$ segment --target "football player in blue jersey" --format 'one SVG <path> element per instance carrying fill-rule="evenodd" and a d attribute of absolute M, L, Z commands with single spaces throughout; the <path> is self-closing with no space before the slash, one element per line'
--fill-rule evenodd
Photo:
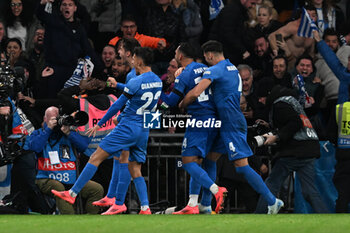
<path fill-rule="evenodd" d="M 117 186 L 119 178 L 119 170 L 121 166 L 125 172 L 125 178 L 124 182 L 127 183 L 127 187 L 129 185 L 131 178 L 130 174 L 128 180 L 126 177 L 128 169 L 128 163 L 119 163 L 119 157 L 129 156 L 125 154 L 130 152 L 128 151 L 121 151 L 122 155 L 118 157 L 114 156 L 114 160 L 112 174 L 108 190 L 107 195 L 101 199 L 97 201 L 93 202 L 93 205 L 104 207 L 108 207 L 114 204 L 117 198 L 118 202 L 124 203 L 125 196 L 123 190 L 117 190 Z M 126 62 L 132 69 L 127 75 L 126 79 L 126 83 L 131 79 L 137 76 L 133 63 L 133 57 L 135 48 L 140 46 L 139 42 L 134 38 L 130 39 L 124 38 L 119 41 L 118 46 L 118 53 L 122 60 Z M 117 90 L 123 91 L 125 87 L 125 84 L 116 82 L 116 81 L 113 77 L 109 77 L 107 81 L 109 87 L 117 88 Z M 124 113 L 122 112 L 116 119 L 115 117 L 115 126 L 120 121 Z"/>
<path fill-rule="evenodd" d="M 223 145 L 224 144 L 214 138 L 218 137 L 219 128 L 214 127 L 216 120 L 216 108 L 209 88 L 202 92 L 200 96 L 187 108 L 187 113 L 191 115 L 191 118 L 187 120 L 188 123 L 185 135 L 183 140 L 182 153 L 183 168 L 191 175 L 190 186 L 190 199 L 188 205 L 183 209 L 173 214 L 199 214 L 199 210 L 211 213 L 211 199 L 212 195 L 209 189 L 204 188 L 202 198 L 201 205 L 198 207 L 198 197 L 200 192 L 201 186 L 197 180 L 197 176 L 205 176 L 213 182 L 216 178 L 216 160 L 221 154 L 225 152 Z M 175 106 L 181 98 L 185 95 L 200 82 L 203 72 L 208 68 L 204 64 L 198 63 L 194 61 L 196 52 L 192 46 L 188 43 L 182 43 L 176 50 L 175 58 L 179 64 L 183 67 L 181 74 L 176 77 L 173 91 L 168 95 L 162 94 L 161 99 L 167 104 L 171 106 Z M 222 209 L 224 200 L 223 196 L 227 192 L 225 188 L 219 188 L 213 192 L 217 199 L 217 207 L 215 211 L 218 213 Z M 203 164 L 204 169 L 201 174 L 193 173 L 192 167 L 202 163 L 203 158 L 205 158 Z M 214 122 L 214 125 L 209 124 L 209 127 L 199 126 L 195 122 L 210 122 Z M 221 143 L 222 148 L 219 147 Z"/>
<path fill-rule="evenodd" d="M 57 196 L 73 204 L 77 194 L 85 184 L 92 177 L 101 161 L 101 157 L 105 159 L 111 154 L 118 151 L 129 151 L 130 157 L 128 153 L 121 154 L 119 160 L 120 164 L 128 164 L 129 160 L 129 170 L 134 182 L 141 204 L 141 210 L 139 214 L 151 214 L 147 194 L 147 187 L 144 179 L 141 173 L 141 164 L 145 162 L 146 158 L 148 136 L 149 134 L 149 129 L 143 127 L 143 118 L 144 112 L 150 112 L 155 111 L 160 94 L 161 96 L 162 83 L 158 76 L 153 73 L 150 66 L 153 61 L 153 52 L 148 48 L 143 48 L 139 47 L 134 49 L 134 67 L 138 76 L 133 78 L 127 83 L 123 93 L 120 97 L 110 108 L 104 117 L 99 121 L 97 125 L 89 129 L 89 134 L 94 135 L 101 126 L 114 115 L 130 100 L 124 110 L 124 115 L 114 130 L 102 140 L 99 146 L 92 156 L 75 184 L 69 191 L 63 192 L 51 191 Z M 119 178 L 117 188 L 118 192 L 123 192 L 125 197 L 130 180 L 130 176 L 125 175 L 128 169 L 121 166 L 119 170 Z M 121 213 L 127 210 L 123 200 L 117 200 L 103 215 L 109 215 Z"/>
<path fill-rule="evenodd" d="M 213 92 L 214 101 L 218 112 L 219 117 L 222 123 L 220 131 L 220 135 L 224 143 L 230 160 L 234 162 L 237 173 L 241 173 L 252 187 L 260 194 L 261 194 L 268 203 L 268 214 L 277 214 L 280 209 L 284 204 L 272 194 L 265 184 L 262 179 L 248 164 L 248 157 L 253 154 L 246 141 L 247 129 L 246 122 L 240 108 L 240 99 L 242 88 L 242 81 L 236 68 L 229 60 L 224 58 L 222 44 L 216 41 L 207 41 L 202 47 L 205 59 L 211 67 L 204 72 L 202 79 L 196 87 L 188 93 L 178 107 L 184 108 L 194 101 L 205 90 L 210 86 Z M 204 180 L 200 183 L 206 188 L 210 185 L 210 189 L 218 186 L 214 183 L 206 184 Z M 198 170 L 201 169 L 199 166 L 194 169 Z"/>

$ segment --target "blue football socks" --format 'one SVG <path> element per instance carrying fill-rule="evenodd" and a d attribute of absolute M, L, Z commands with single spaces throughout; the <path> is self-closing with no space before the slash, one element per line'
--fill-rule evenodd
<path fill-rule="evenodd" d="M 93 177 L 97 170 L 97 167 L 94 165 L 90 163 L 87 163 L 82 172 L 78 178 L 74 185 L 71 189 L 75 194 L 78 194 L 88 181 Z"/>
<path fill-rule="evenodd" d="M 213 182 L 215 182 L 216 178 L 217 170 L 216 166 L 216 162 L 211 160 L 205 159 L 204 159 L 203 163 L 203 167 L 206 172 Z M 205 206 L 209 206 L 211 205 L 212 195 L 211 191 L 209 189 L 203 188 L 201 203 L 201 205 Z"/>
<path fill-rule="evenodd" d="M 190 177 L 189 186 L 189 194 L 192 195 L 190 194 L 194 195 L 198 195 L 200 194 L 201 186 L 200 184 L 193 179 L 193 177 Z"/>
<path fill-rule="evenodd" d="M 240 167 L 236 167 L 236 172 L 239 173 L 243 174 L 245 178 L 253 189 L 257 192 L 262 195 L 269 205 L 273 205 L 275 202 L 276 198 L 267 187 L 266 185 L 260 176 L 248 165 L 246 166 Z"/>
<path fill-rule="evenodd" d="M 144 179 L 141 175 L 141 177 L 138 177 L 133 180 L 135 185 L 136 190 L 141 204 L 141 206 L 148 206 L 149 204 L 147 191 L 147 187 Z"/>
<path fill-rule="evenodd" d="M 185 164 L 183 164 L 183 168 L 187 171 L 194 180 L 202 186 L 208 189 L 214 184 L 214 183 L 208 175 L 206 171 L 201 168 L 197 163 L 193 162 Z"/>
<path fill-rule="evenodd" d="M 112 176 L 109 185 L 107 196 L 108 198 L 112 198 L 116 196 L 116 190 L 118 182 L 119 176 L 119 160 L 113 159 L 113 165 Z"/>
<path fill-rule="evenodd" d="M 117 185 L 116 192 L 116 199 L 115 204 L 119 205 L 123 205 L 125 201 L 125 197 L 131 180 L 131 176 L 128 167 L 128 163 L 119 163 L 119 177 Z"/>

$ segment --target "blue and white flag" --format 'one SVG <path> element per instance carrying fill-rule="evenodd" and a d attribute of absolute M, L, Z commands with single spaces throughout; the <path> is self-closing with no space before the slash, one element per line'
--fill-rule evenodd
<path fill-rule="evenodd" d="M 80 58 L 78 61 L 78 62 L 77 66 L 72 75 L 66 82 L 64 85 L 64 88 L 70 87 L 72 86 L 79 85 L 82 78 L 83 79 L 91 76 L 92 73 L 94 68 L 94 64 L 92 62 L 90 57 L 88 56 L 87 55 L 84 59 Z"/>
<path fill-rule="evenodd" d="M 302 12 L 300 24 L 298 30 L 297 35 L 301 37 L 313 38 L 312 30 L 317 30 L 318 32 L 318 29 L 315 23 L 310 17 L 305 8 L 303 8 L 303 12 Z"/>

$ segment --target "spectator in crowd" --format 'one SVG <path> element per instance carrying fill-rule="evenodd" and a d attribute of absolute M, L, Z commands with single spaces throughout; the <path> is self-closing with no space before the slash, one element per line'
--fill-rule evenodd
<path fill-rule="evenodd" d="M 295 60 L 303 54 L 306 53 L 313 57 L 314 55 L 314 43 L 312 38 L 308 38 L 300 37 L 297 34 L 298 28 L 301 22 L 301 18 L 290 22 L 269 35 L 270 46 L 275 56 L 278 55 L 279 51 L 282 48 L 277 45 L 276 39 L 276 35 L 281 35 L 281 38 L 285 40 L 289 50 L 291 53 L 291 58 L 288 60 L 293 60 L 289 64 L 290 67 L 293 67 L 295 63 Z M 310 6 L 306 6 L 306 9 L 312 20 L 315 21 L 317 20 L 316 10 L 315 7 Z"/>
<path fill-rule="evenodd" d="M 275 31 L 280 28 L 283 24 L 273 18 L 273 8 L 270 7 L 270 6 L 263 4 L 265 5 L 260 5 L 258 9 L 257 19 L 258 23 L 257 24 L 253 29 L 254 32 L 260 33 L 267 37 L 269 34 Z"/>
<path fill-rule="evenodd" d="M 8 39 L 6 35 L 5 26 L 4 22 L 0 20 L 0 53 L 4 52 L 6 48 L 5 46 L 6 44 L 7 39 Z"/>
<path fill-rule="evenodd" d="M 317 69 L 316 76 L 320 78 L 323 86 L 324 84 L 324 97 L 327 102 L 324 113 L 327 121 L 329 117 L 331 112 L 334 108 L 337 103 L 338 99 L 339 84 L 339 80 L 333 72 L 331 71 L 322 55 L 319 52 L 317 55 L 317 61 L 315 62 L 315 66 Z M 348 62 L 348 58 L 350 55 L 350 47 L 345 45 L 341 46 L 338 36 L 338 33 L 333 29 L 329 28 L 324 31 L 323 38 L 326 44 L 331 48 L 334 53 L 336 53 L 337 57 L 341 62 L 343 66 L 346 66 Z"/>
<path fill-rule="evenodd" d="M 162 50 L 155 50 L 155 60 L 158 64 L 154 65 L 152 68 L 156 74 L 161 74 L 165 71 L 169 61 L 173 58 L 175 51 L 179 43 L 186 40 L 186 35 L 184 25 L 182 19 L 179 15 L 175 13 L 171 4 L 171 0 L 154 0 L 152 4 L 149 3 L 146 7 L 144 13 L 144 19 L 140 27 L 140 31 L 147 35 L 154 37 L 163 38 L 167 41 L 167 47 Z"/>
<path fill-rule="evenodd" d="M 70 130 L 68 125 L 58 126 L 57 121 L 59 114 L 58 108 L 54 107 L 51 107 L 46 110 L 44 118 L 44 127 L 35 131 L 26 139 L 26 149 L 36 152 L 38 157 L 38 169 L 37 180 L 36 182 L 42 192 L 47 195 L 51 195 L 51 189 L 59 190 L 63 191 L 72 185 L 76 180 L 76 155 L 74 154 L 73 147 L 74 147 L 79 151 L 83 151 L 87 148 L 88 144 L 86 140 L 76 132 Z M 93 181 L 89 181 L 82 190 L 82 196 L 86 201 L 85 209 L 88 214 L 97 214 L 100 208 L 92 206 L 92 202 L 101 198 L 103 194 L 103 189 L 101 185 Z M 72 205 L 59 198 L 56 198 L 56 205 L 61 214 L 74 214 L 74 209 Z"/>
<path fill-rule="evenodd" d="M 6 33 L 9 38 L 19 38 L 22 44 L 23 50 L 24 52 L 32 45 L 32 41 L 35 31 L 36 27 L 38 26 L 39 22 L 36 18 L 33 13 L 33 7 L 31 1 L 27 0 L 6 0 L 7 3 L 3 13 L 5 21 L 6 27 Z"/>
<path fill-rule="evenodd" d="M 45 29 L 42 27 L 38 27 L 35 31 L 35 32 L 33 40 L 33 45 L 31 49 L 27 50 L 26 54 L 29 60 L 34 64 L 35 68 L 35 80 L 37 81 L 41 81 L 42 79 L 41 80 L 42 75 L 41 75 L 44 68 L 45 63 L 44 56 L 44 43 Z"/>
<path fill-rule="evenodd" d="M 259 103 L 264 105 L 265 107 L 266 98 L 273 87 L 277 85 L 283 86 L 287 88 L 292 88 L 292 79 L 290 74 L 287 70 L 287 59 L 283 56 L 279 55 L 275 57 L 274 57 L 272 61 L 273 61 L 272 75 L 270 76 L 265 77 L 260 80 L 258 84 L 259 88 L 258 91 Z"/>
<path fill-rule="evenodd" d="M 209 39 L 213 39 L 218 41 L 223 44 L 225 56 L 234 64 L 241 64 L 246 59 L 250 56 L 249 49 L 249 44 L 245 43 L 244 33 L 245 29 L 244 23 L 248 18 L 247 9 L 252 8 L 255 4 L 257 0 L 233 0 L 232 2 L 224 7 L 213 24 Z"/>
<path fill-rule="evenodd" d="M 133 56 L 134 52 L 133 52 L 136 47 L 140 47 L 140 46 L 139 42 L 135 39 L 131 39 L 123 38 L 119 44 L 118 53 L 123 61 L 131 68 L 130 72 L 128 73 L 126 77 L 125 84 L 127 84 L 129 80 L 136 76 L 136 75 L 133 63 Z M 118 84 L 114 78 L 110 77 L 107 81 L 109 82 L 109 86 L 115 88 L 117 88 L 117 90 L 123 90 L 122 85 L 119 88 Z"/>
<path fill-rule="evenodd" d="M 35 69 L 33 64 L 27 59 L 22 49 L 22 45 L 19 39 L 15 38 L 11 38 L 7 40 L 6 52 L 8 59 L 8 63 L 12 69 L 14 69 L 17 74 L 17 78 L 20 79 L 20 84 L 17 89 L 15 94 L 17 95 L 17 92 L 20 92 L 20 96 L 12 96 L 14 100 L 23 95 L 29 96 L 33 97 L 33 92 L 36 87 L 35 73 Z"/>
<path fill-rule="evenodd" d="M 283 183 L 291 171 L 296 171 L 300 180 L 302 189 L 302 193 L 305 199 L 309 202 L 316 213 L 328 213 L 329 211 L 323 201 L 315 184 L 315 170 L 314 166 L 315 158 L 320 157 L 320 148 L 318 138 L 316 133 L 306 115 L 302 107 L 293 94 L 293 90 L 285 88 L 281 86 L 275 86 L 272 90 L 267 100 L 267 105 L 271 111 L 270 120 L 273 124 L 273 130 L 277 131 L 273 135 L 267 134 L 262 135 L 266 138 L 265 145 L 270 145 L 276 142 L 279 146 L 276 156 L 276 160 L 271 172 L 265 182 L 267 186 L 273 194 L 277 196 Z M 258 213 L 266 213 L 267 203 L 260 197 L 256 211 Z"/>
<path fill-rule="evenodd" d="M 13 68 L 18 61 L 22 59 L 24 59 L 24 54 L 22 49 L 22 45 L 21 41 L 17 38 L 11 38 L 7 40 L 6 45 L 6 55 L 8 59 L 7 61 L 11 68 Z"/>
<path fill-rule="evenodd" d="M 271 8 L 271 15 L 272 19 L 277 20 L 278 15 L 276 10 L 273 7 L 273 3 L 269 0 L 257 0 L 255 6 L 248 9 L 249 19 L 247 22 L 248 26 L 250 27 L 254 27 L 256 26 L 258 22 L 258 18 L 257 17 L 259 13 L 259 8 L 264 5 L 265 5 Z"/>
<path fill-rule="evenodd" d="M 118 82 L 121 83 L 125 83 L 127 74 L 129 73 L 131 69 L 127 62 L 125 61 L 117 54 L 113 62 L 112 67 L 113 78 Z"/>
<path fill-rule="evenodd" d="M 169 95 L 174 89 L 176 76 L 175 75 L 180 67 L 178 62 L 174 57 L 169 63 L 169 65 L 167 69 L 167 73 L 163 74 L 160 78 L 161 78 L 163 84 L 162 88 L 162 92 L 167 95 Z M 177 106 L 173 106 L 173 107 L 166 105 L 163 102 L 161 98 L 160 98 L 158 102 L 158 104 L 162 107 L 160 108 L 165 108 L 163 113 L 168 114 L 181 114 Z M 170 133 L 181 132 L 183 131 L 183 129 L 179 127 L 178 128 L 174 127 L 169 127 L 167 131 Z M 174 140 L 170 138 L 169 142 L 174 142 Z"/>
<path fill-rule="evenodd" d="M 144 35 L 137 32 L 137 28 L 136 21 L 133 16 L 129 15 L 128 15 L 122 20 L 121 25 L 121 29 L 122 35 L 121 37 L 117 36 L 113 38 L 109 41 L 109 44 L 116 46 L 118 42 L 121 38 L 134 38 L 139 41 L 142 47 L 149 47 L 154 49 L 158 49 L 162 50 L 166 47 L 166 43 L 165 39 L 161 38 L 153 37 Z"/>
<path fill-rule="evenodd" d="M 37 16 L 45 26 L 45 37 L 44 41 L 45 49 L 45 60 L 47 67 L 47 85 L 45 88 L 47 92 L 46 97 L 55 98 L 58 92 L 63 86 L 64 84 L 71 76 L 76 67 L 78 59 L 87 56 L 91 57 L 92 61 L 94 64 L 94 76 L 97 77 L 102 75 L 103 66 L 102 63 L 93 50 L 88 40 L 84 27 L 79 21 L 75 19 L 75 13 L 77 10 L 76 0 L 70 0 L 54 1 L 52 7 L 52 13 L 45 12 L 45 5 L 53 0 L 41 0 L 37 10 Z"/>
<path fill-rule="evenodd" d="M 287 71 L 288 65 L 286 57 L 279 55 L 273 58 L 273 67 L 272 76 L 269 77 L 269 78 L 272 82 L 272 86 L 279 85 L 289 88 L 292 88 L 292 78 L 289 72 Z"/>
<path fill-rule="evenodd" d="M 322 40 L 321 39 L 317 31 L 314 31 L 314 36 L 315 40 L 317 43 L 317 49 L 318 49 L 325 60 L 327 64 L 332 71 L 339 80 L 340 81 L 338 99 L 338 104 L 340 104 L 346 102 L 349 98 L 349 92 L 348 87 L 350 83 L 350 57 L 348 57 L 348 61 L 346 66 L 342 65 L 342 64 L 337 57 L 330 47 Z"/>
<path fill-rule="evenodd" d="M 314 6 L 316 8 L 317 16 L 317 21 L 315 21 L 319 30 L 320 30 L 320 35 L 323 36 L 324 31 L 328 28 L 339 29 L 339 27 L 345 20 L 345 18 L 343 12 L 332 2 L 334 1 L 324 0 L 306 0 L 306 4 Z"/>
<path fill-rule="evenodd" d="M 262 35 L 258 35 L 260 36 L 257 36 L 254 42 L 254 54 L 252 54 L 248 60 L 249 65 L 250 64 L 254 71 L 254 79 L 255 81 L 259 81 L 262 77 L 269 76 L 271 75 L 272 69 L 272 60 L 274 55 L 273 54 L 271 49 L 270 48 L 269 42 L 266 37 Z"/>
<path fill-rule="evenodd" d="M 115 47 L 110 45 L 106 45 L 103 49 L 101 54 L 102 60 L 104 64 L 104 70 L 103 70 L 108 76 L 112 76 L 112 65 L 114 60 L 116 56 L 116 51 Z"/>
<path fill-rule="evenodd" d="M 161 78 L 161 79 L 163 83 L 163 89 L 162 91 L 166 94 L 170 94 L 174 87 L 175 76 L 175 72 L 178 70 L 179 66 L 177 61 L 175 60 L 177 59 L 172 59 L 169 63 L 169 65 L 167 69 L 167 73 L 162 75 Z"/>
<path fill-rule="evenodd" d="M 176 12 L 181 16 L 185 26 L 185 30 L 187 38 L 187 41 L 192 44 L 197 45 L 199 48 L 200 41 L 200 37 L 203 30 L 203 26 L 200 14 L 200 10 L 198 6 L 194 1 L 195 0 L 172 0 L 172 4 L 174 7 Z"/>
<path fill-rule="evenodd" d="M 120 28 L 120 26 L 122 15 L 122 9 L 120 0 L 91 0 L 87 1 L 85 0 L 80 2 L 87 7 L 91 16 L 92 25 L 90 28 L 90 34 L 89 32 L 90 37 L 94 43 L 94 47 L 99 54 L 108 42 Z"/>
<path fill-rule="evenodd" d="M 296 63 L 295 70 L 298 75 L 302 76 L 302 80 L 296 76 L 294 77 L 293 82 L 293 87 L 299 90 L 299 101 L 302 100 L 301 103 L 304 108 L 307 115 L 311 121 L 314 121 L 312 117 L 318 114 L 320 108 L 320 104 L 324 95 L 324 87 L 321 83 L 320 78 L 316 76 L 316 72 L 313 60 L 310 56 L 305 55 L 298 58 Z M 313 124 L 314 128 L 317 126 Z M 302 90 L 304 87 L 305 91 Z"/>
<path fill-rule="evenodd" d="M 253 71 L 251 67 L 247 65 L 243 64 L 240 64 L 237 68 L 241 77 L 242 81 L 242 94 L 246 99 L 248 104 L 245 112 L 243 112 L 245 119 L 246 117 L 247 123 L 248 125 L 252 125 L 254 124 L 256 119 L 254 114 L 256 113 L 254 111 L 257 107 L 258 103 L 257 90 L 256 83 L 253 82 L 254 78 L 253 77 Z"/>
<path fill-rule="evenodd" d="M 224 7 L 224 4 L 222 0 L 195 0 L 196 4 L 199 6 L 200 10 L 201 19 L 203 26 L 203 30 L 201 34 L 201 44 L 207 41 L 208 39 L 208 35 L 210 31 L 212 24 L 219 13 Z"/>

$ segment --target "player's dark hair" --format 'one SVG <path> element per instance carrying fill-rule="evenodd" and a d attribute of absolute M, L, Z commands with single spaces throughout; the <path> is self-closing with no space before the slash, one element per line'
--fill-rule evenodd
<path fill-rule="evenodd" d="M 123 38 L 122 37 L 121 42 L 125 51 L 129 51 L 131 54 L 132 56 L 134 53 L 135 48 L 136 48 L 141 46 L 139 42 L 136 39 L 132 38 Z"/>
<path fill-rule="evenodd" d="M 195 47 L 191 45 L 191 44 L 187 42 L 184 42 L 180 44 L 178 48 L 179 50 L 185 57 L 195 59 L 197 57 Z"/>
<path fill-rule="evenodd" d="M 134 55 L 142 59 L 145 66 L 151 66 L 154 60 L 154 55 L 152 49 L 151 49 L 147 47 L 136 47 L 134 50 Z"/>
<path fill-rule="evenodd" d="M 223 47 L 221 43 L 217 41 L 213 40 L 211 40 L 206 42 L 202 45 L 202 49 L 204 53 L 210 52 L 223 53 Z"/>

